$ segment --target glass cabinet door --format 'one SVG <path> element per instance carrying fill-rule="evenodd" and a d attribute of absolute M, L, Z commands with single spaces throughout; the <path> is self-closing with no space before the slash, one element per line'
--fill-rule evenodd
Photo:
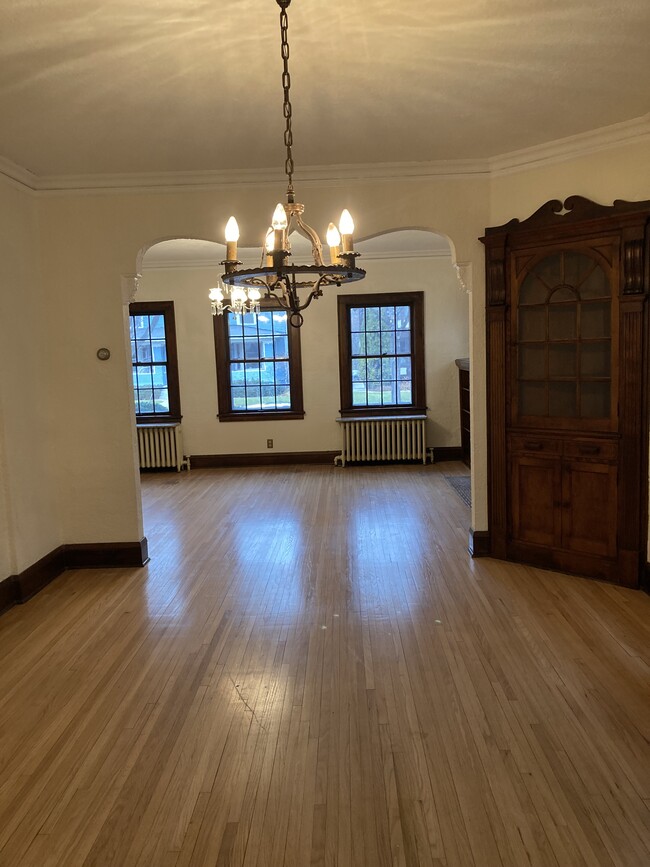
<path fill-rule="evenodd" d="M 565 419 L 584 420 L 583 426 L 610 418 L 612 402 L 612 297 L 609 279 L 605 271 L 596 259 L 582 252 L 565 250 L 548 255 L 528 270 L 520 285 L 513 320 L 516 380 L 514 399 L 516 416 L 522 421 L 556 420 Z"/>

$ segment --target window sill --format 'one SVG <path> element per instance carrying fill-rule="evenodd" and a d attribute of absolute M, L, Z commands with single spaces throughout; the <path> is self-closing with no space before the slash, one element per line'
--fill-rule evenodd
<path fill-rule="evenodd" d="M 396 408 L 383 406 L 374 408 L 367 407 L 355 409 L 344 409 L 340 410 L 340 414 L 341 420 L 355 420 L 405 418 L 421 418 L 426 417 L 427 407 L 414 407 Z"/>
<path fill-rule="evenodd" d="M 305 411 L 283 411 L 279 412 L 273 411 L 269 412 L 261 411 L 243 411 L 241 412 L 218 413 L 217 417 L 220 422 L 237 422 L 260 421 L 273 421 L 296 420 L 304 419 Z"/>
<path fill-rule="evenodd" d="M 136 425 L 139 426 L 147 425 L 151 426 L 162 425 L 171 425 L 180 424 L 183 416 L 152 415 L 150 416 L 136 415 Z"/>

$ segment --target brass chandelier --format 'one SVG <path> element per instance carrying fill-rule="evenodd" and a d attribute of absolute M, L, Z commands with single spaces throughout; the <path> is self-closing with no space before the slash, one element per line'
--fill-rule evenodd
<path fill-rule="evenodd" d="M 323 262 L 322 244 L 316 231 L 303 221 L 304 205 L 296 202 L 293 183 L 294 163 L 293 159 L 292 108 L 290 97 L 288 22 L 287 9 L 292 0 L 276 0 L 280 10 L 281 54 L 283 62 L 282 84 L 283 92 L 283 112 L 285 120 L 284 142 L 286 147 L 285 173 L 288 181 L 285 204 L 279 203 L 274 212 L 271 225 L 267 231 L 259 268 L 241 269 L 242 262 L 237 259 L 238 224 L 234 217 L 230 217 L 226 226 L 226 258 L 221 264 L 225 267 L 219 286 L 209 291 L 213 314 L 222 314 L 228 310 L 239 313 L 258 312 L 262 298 L 270 298 L 287 311 L 290 324 L 299 328 L 303 322 L 302 311 L 316 298 L 323 295 L 323 287 L 342 284 L 364 279 L 366 272 L 354 263 L 358 255 L 353 248 L 354 224 L 348 210 L 342 212 L 338 228 L 330 222 L 326 237 L 329 248 L 329 265 Z M 290 233 L 294 229 L 311 243 L 313 264 L 293 264 L 290 259 L 291 254 Z M 305 300 L 301 301 L 299 292 L 307 292 Z"/>

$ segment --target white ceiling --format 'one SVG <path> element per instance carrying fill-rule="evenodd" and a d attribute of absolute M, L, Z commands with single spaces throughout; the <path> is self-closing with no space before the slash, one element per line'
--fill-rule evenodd
<path fill-rule="evenodd" d="M 342 0 L 293 0 L 289 12 L 296 167 L 486 158 L 639 117 L 650 111 L 650 0 Z M 250 169 L 283 166 L 278 8 L 274 0 L 232 0 L 228 3 L 197 0 L 2 0 L 0 7 L 0 155 L 39 176 Z"/>

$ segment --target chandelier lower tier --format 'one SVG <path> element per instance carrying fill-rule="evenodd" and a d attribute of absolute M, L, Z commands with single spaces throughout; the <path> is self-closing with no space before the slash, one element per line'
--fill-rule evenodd
<path fill-rule="evenodd" d="M 354 224 L 348 210 L 342 212 L 338 229 L 333 223 L 329 224 L 326 237 L 329 248 L 329 264 L 324 264 L 321 241 L 317 233 L 302 218 L 304 206 L 296 202 L 293 181 L 294 164 L 293 160 L 292 107 L 290 99 L 290 86 L 287 8 L 292 0 L 276 0 L 280 10 L 281 52 L 283 63 L 282 86 L 285 123 L 284 141 L 286 148 L 285 172 L 288 180 L 286 205 L 278 204 L 273 215 L 271 226 L 267 230 L 259 268 L 241 268 L 242 262 L 237 259 L 238 223 L 232 216 L 226 226 L 226 259 L 221 263 L 224 267 L 220 285 L 209 292 L 213 314 L 222 314 L 228 310 L 239 313 L 259 311 L 261 298 L 272 299 L 287 311 L 290 324 L 299 328 L 303 322 L 302 311 L 329 286 L 338 286 L 363 279 L 367 273 L 356 265 L 357 254 L 353 248 Z M 294 230 L 311 242 L 313 264 L 295 264 L 290 261 L 291 252 L 290 235 Z"/>

